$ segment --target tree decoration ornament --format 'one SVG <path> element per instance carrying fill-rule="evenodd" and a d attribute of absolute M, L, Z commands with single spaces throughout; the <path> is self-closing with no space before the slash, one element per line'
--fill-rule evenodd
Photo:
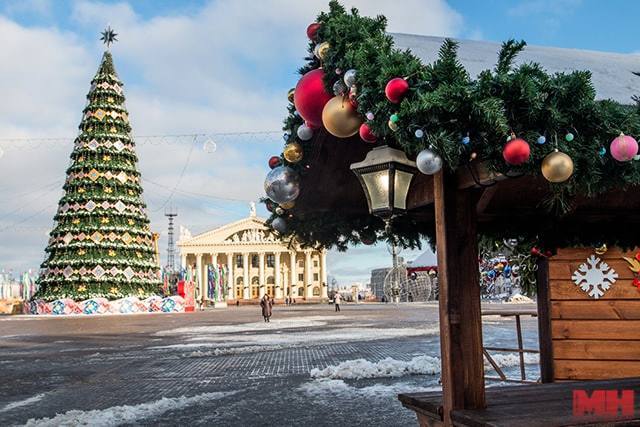
<path fill-rule="evenodd" d="M 397 123 L 390 120 L 388 122 L 388 126 L 391 130 L 395 132 L 398 131 L 399 127 Z"/>
<path fill-rule="evenodd" d="M 287 144 L 283 152 L 283 157 L 290 163 L 296 163 L 303 159 L 303 149 L 301 145 L 296 142 L 292 142 L 294 143 Z"/>
<path fill-rule="evenodd" d="M 337 137 L 342 138 L 346 138 L 355 135 L 358 131 L 362 122 L 361 117 L 351 103 L 340 96 L 336 96 L 326 103 L 322 113 L 322 121 L 328 132 Z"/>
<path fill-rule="evenodd" d="M 267 197 L 276 203 L 281 204 L 293 201 L 298 197 L 300 190 L 300 179 L 298 173 L 290 167 L 284 166 L 279 166 L 270 171 L 265 180 L 264 187 Z"/>
<path fill-rule="evenodd" d="M 289 102 L 293 103 L 294 101 L 295 88 L 291 88 L 288 92 L 287 94 L 287 98 Z"/>
<path fill-rule="evenodd" d="M 572 159 L 566 154 L 555 150 L 555 151 L 546 156 L 543 161 L 541 166 L 542 174 L 549 182 L 556 183 L 560 183 L 569 179 L 573 173 L 574 167 Z"/>
<path fill-rule="evenodd" d="M 284 213 L 284 209 L 279 206 L 275 208 L 275 213 L 278 215 L 283 215 Z"/>
<path fill-rule="evenodd" d="M 350 88 L 354 86 L 356 82 L 356 77 L 357 71 L 354 69 L 350 69 L 345 72 L 345 73 L 343 77 L 344 84 L 348 87 Z"/>
<path fill-rule="evenodd" d="M 269 159 L 268 164 L 271 169 L 273 169 L 281 165 L 282 163 L 282 159 L 278 156 L 273 156 Z"/>
<path fill-rule="evenodd" d="M 294 104 L 301 117 L 313 128 L 317 128 L 322 126 L 322 114 L 324 106 L 331 98 L 330 94 L 326 91 L 323 80 L 325 72 L 321 69 L 315 69 L 307 73 L 301 78 L 296 86 L 294 94 Z"/>
<path fill-rule="evenodd" d="M 470 144 L 470 138 L 467 134 L 467 136 L 464 136 L 461 141 L 464 146 L 465 144 L 465 146 Z"/>
<path fill-rule="evenodd" d="M 317 39 L 317 35 L 318 31 L 321 27 L 321 24 L 319 23 L 314 22 L 309 25 L 308 26 L 306 30 L 307 37 L 312 41 L 314 41 Z"/>
<path fill-rule="evenodd" d="M 544 145 L 546 142 L 546 137 L 544 135 L 540 135 L 537 139 L 537 141 L 536 141 L 538 145 Z"/>
<path fill-rule="evenodd" d="M 365 114 L 366 119 L 370 121 L 374 120 L 375 116 L 373 112 L 369 111 Z"/>
<path fill-rule="evenodd" d="M 285 219 L 281 217 L 277 217 L 279 218 L 275 218 L 272 222 L 271 225 L 274 230 L 280 234 L 286 234 L 288 229 L 287 223 Z"/>
<path fill-rule="evenodd" d="M 598 152 L 598 154 L 602 157 L 604 157 L 606 154 L 606 149 L 605 147 L 601 147 Z"/>
<path fill-rule="evenodd" d="M 621 133 L 618 137 L 614 138 L 610 146 L 610 150 L 612 157 L 618 161 L 623 162 L 629 161 L 633 159 L 636 154 L 638 154 L 638 142 L 632 137 Z"/>
<path fill-rule="evenodd" d="M 572 142 L 574 139 L 574 135 L 570 132 L 565 135 L 565 140 L 568 142 Z"/>
<path fill-rule="evenodd" d="M 530 148 L 528 143 L 524 140 L 520 138 L 516 138 L 511 140 L 504 146 L 503 151 L 503 157 L 506 162 L 510 165 L 515 166 L 521 165 L 525 163 L 529 160 L 530 154 Z"/>
<path fill-rule="evenodd" d="M 346 87 L 342 80 L 338 80 L 333 84 L 333 88 L 332 88 L 334 95 L 343 95 L 345 94 L 347 90 L 347 85 Z"/>
<path fill-rule="evenodd" d="M 432 175 L 438 172 L 442 169 L 443 161 L 440 155 L 430 149 L 424 149 L 417 155 L 416 160 L 416 165 L 419 171 L 424 174 L 428 175 Z"/>
<path fill-rule="evenodd" d="M 634 156 L 633 160 L 638 161 L 640 160 L 640 154 L 638 154 Z"/>
<path fill-rule="evenodd" d="M 424 136 L 424 131 L 421 129 L 417 129 L 414 133 L 415 137 L 419 139 L 423 138 Z"/>
<path fill-rule="evenodd" d="M 377 139 L 375 135 L 372 131 L 369 125 L 365 123 L 364 123 L 360 125 L 359 132 L 360 137 L 363 141 L 371 143 L 375 143 Z"/>
<path fill-rule="evenodd" d="M 286 210 L 288 210 L 293 209 L 293 208 L 295 205 L 295 201 L 288 201 L 290 202 L 281 203 L 280 206 L 281 207 Z"/>
<path fill-rule="evenodd" d="M 618 273 L 605 262 L 601 260 L 592 254 L 585 262 L 579 266 L 572 276 L 573 282 L 591 297 L 598 300 L 609 289 L 611 285 L 615 283 L 618 277 Z"/>
<path fill-rule="evenodd" d="M 399 122 L 399 118 L 398 114 L 395 113 L 390 116 L 390 121 L 394 123 L 398 123 Z"/>
<path fill-rule="evenodd" d="M 328 53 L 330 48 L 330 44 L 327 42 L 322 42 L 315 47 L 314 52 L 315 56 L 322 61 L 324 61 Z"/>
<path fill-rule="evenodd" d="M 313 130 L 303 123 L 303 124 L 298 127 L 297 131 L 297 135 L 300 140 L 305 141 L 306 141 L 310 140 L 313 136 Z"/>
<path fill-rule="evenodd" d="M 385 94 L 388 100 L 393 103 L 399 103 L 407 93 L 409 88 L 409 84 L 404 78 L 397 77 L 390 80 L 387 84 L 385 88 Z"/>

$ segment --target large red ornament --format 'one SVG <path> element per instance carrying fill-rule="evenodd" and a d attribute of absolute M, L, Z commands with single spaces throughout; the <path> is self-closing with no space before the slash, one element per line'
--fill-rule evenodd
<path fill-rule="evenodd" d="M 268 163 L 270 168 L 273 169 L 276 167 L 280 166 L 282 162 L 280 157 L 278 156 L 272 156 L 269 160 L 269 162 Z"/>
<path fill-rule="evenodd" d="M 298 112 L 311 128 L 317 128 L 322 126 L 322 112 L 325 105 L 332 97 L 326 90 L 323 81 L 324 71 L 319 68 L 308 72 L 300 79 L 296 86 L 294 94 L 294 104 Z"/>
<path fill-rule="evenodd" d="M 313 23 L 308 26 L 306 31 L 307 35 L 310 40 L 315 41 L 317 37 L 317 33 L 321 26 L 321 24 L 319 23 Z"/>
<path fill-rule="evenodd" d="M 387 84 L 385 90 L 385 94 L 389 101 L 393 103 L 399 103 L 405 95 L 409 88 L 409 84 L 405 79 L 397 77 L 390 80 Z"/>
<path fill-rule="evenodd" d="M 514 166 L 521 165 L 525 163 L 529 160 L 530 154 L 530 147 L 528 143 L 524 140 L 520 138 L 515 138 L 517 139 L 513 139 L 506 144 L 503 149 L 503 157 L 505 161 L 509 164 Z"/>
<path fill-rule="evenodd" d="M 364 123 L 360 126 L 359 130 L 359 134 L 362 140 L 366 142 L 372 143 L 376 142 L 376 137 L 370 128 L 368 124 Z"/>

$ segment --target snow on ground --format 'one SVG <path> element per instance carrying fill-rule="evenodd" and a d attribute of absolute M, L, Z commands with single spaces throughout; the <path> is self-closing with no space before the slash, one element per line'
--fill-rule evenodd
<path fill-rule="evenodd" d="M 285 347 L 310 346 L 322 344 L 361 341 L 369 341 L 418 336 L 437 335 L 439 331 L 437 327 L 425 328 L 372 328 L 349 327 L 345 328 L 336 328 L 329 330 L 315 330 L 309 331 L 266 334 L 251 334 L 247 333 L 238 335 L 224 334 L 211 334 L 206 336 L 187 339 L 188 343 L 171 345 L 150 347 L 154 349 L 181 349 L 241 346 L 264 345 L 276 345 Z"/>
<path fill-rule="evenodd" d="M 0 413 L 7 412 L 17 408 L 19 408 L 30 405 L 39 401 L 47 394 L 45 392 L 40 394 L 36 395 L 23 400 L 10 403 L 0 409 Z"/>
<path fill-rule="evenodd" d="M 308 396 L 316 398 L 330 395 L 343 396 L 347 395 L 351 396 L 356 395 L 362 397 L 382 397 L 387 398 L 390 396 L 394 396 L 399 393 L 407 393 L 433 391 L 438 391 L 442 388 L 438 386 L 425 387 L 403 382 L 388 385 L 380 384 L 375 384 L 370 386 L 360 387 L 351 386 L 342 380 L 336 379 L 319 379 L 302 384 L 298 389 Z"/>
<path fill-rule="evenodd" d="M 520 361 L 518 353 L 503 353 L 501 354 L 491 354 L 492 359 L 494 360 L 499 367 L 510 367 L 519 366 Z M 535 353 L 524 353 L 524 360 L 525 364 L 539 364 L 539 354 Z M 485 367 L 491 367 L 491 365 L 485 357 L 484 360 Z"/>
<path fill-rule="evenodd" d="M 126 405 L 97 410 L 84 411 L 78 410 L 72 410 L 51 418 L 29 419 L 26 424 L 27 427 L 47 427 L 89 425 L 99 427 L 117 426 L 159 416 L 169 411 L 183 409 L 195 405 L 218 399 L 234 394 L 234 392 L 215 392 L 201 394 L 190 397 L 164 398 L 152 402 L 135 405 Z"/>
<path fill-rule="evenodd" d="M 386 358 L 378 362 L 371 362 L 364 359 L 359 359 L 346 361 L 334 366 L 329 366 L 324 369 L 313 368 L 310 372 L 311 378 L 352 379 L 396 377 L 400 377 L 406 375 L 433 375 L 440 372 L 440 358 L 425 356 L 417 356 L 409 361 L 398 360 L 391 358 Z"/>
<path fill-rule="evenodd" d="M 283 348 L 282 346 L 243 346 L 245 347 L 222 348 L 218 348 L 208 351 L 197 350 L 190 353 L 183 354 L 183 357 L 187 357 L 196 358 L 217 356 L 221 355 L 242 354 L 258 353 L 259 352 L 279 350 Z"/>
<path fill-rule="evenodd" d="M 263 321 L 232 325 L 213 325 L 185 327 L 157 332 L 156 335 L 166 336 L 167 335 L 193 335 L 231 333 L 269 331 L 280 329 L 302 328 L 317 327 L 327 325 L 327 320 L 345 320 L 347 316 L 338 315 L 336 316 L 314 316 L 295 318 L 273 319 L 268 323 Z"/>

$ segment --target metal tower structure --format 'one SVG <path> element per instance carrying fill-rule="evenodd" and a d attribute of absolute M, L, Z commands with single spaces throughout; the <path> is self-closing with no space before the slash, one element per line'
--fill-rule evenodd
<path fill-rule="evenodd" d="M 167 259 L 167 269 L 170 271 L 175 271 L 175 250 L 174 227 L 174 218 L 178 216 L 177 209 L 173 205 L 169 205 L 169 206 L 165 208 L 165 215 L 168 219 L 168 236 Z"/>

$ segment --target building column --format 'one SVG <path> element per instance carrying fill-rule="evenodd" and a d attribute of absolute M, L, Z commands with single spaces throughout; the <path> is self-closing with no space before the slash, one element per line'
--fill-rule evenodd
<path fill-rule="evenodd" d="M 199 302 L 204 302 L 203 285 L 202 262 L 203 253 L 197 253 L 196 256 L 196 263 L 195 274 L 196 286 L 198 286 L 199 296 Z"/>
<path fill-rule="evenodd" d="M 243 281 L 244 279 L 243 299 L 248 300 L 250 299 L 250 288 L 249 263 L 249 259 L 250 253 L 242 252 L 243 262 Z"/>
<path fill-rule="evenodd" d="M 309 251 L 305 251 L 305 267 L 304 271 L 305 283 L 304 282 L 305 290 L 305 294 L 307 299 L 313 297 L 313 286 L 309 286 L 313 284 L 313 276 L 311 272 L 312 260 L 312 253 Z"/>
<path fill-rule="evenodd" d="M 325 249 L 322 248 L 320 258 L 320 269 L 321 285 L 322 283 L 321 290 L 321 298 L 326 299 L 328 298 L 328 294 L 327 271 L 326 261 L 327 253 Z"/>
<path fill-rule="evenodd" d="M 211 264 L 215 270 L 216 267 L 217 269 L 218 263 L 218 254 L 216 253 L 212 253 L 210 254 L 211 260 Z M 208 270 L 206 270 L 205 274 L 208 275 Z M 216 285 L 214 283 L 214 289 L 216 289 Z M 218 298 L 217 302 L 219 300 Z M 208 285 L 207 288 L 208 290 Z"/>
<path fill-rule="evenodd" d="M 235 299 L 235 291 L 234 287 L 235 283 L 235 280 L 233 272 L 234 266 L 233 253 L 227 253 L 227 280 L 228 294 L 227 299 L 230 300 Z"/>
<path fill-rule="evenodd" d="M 291 297 L 295 298 L 298 297 L 297 292 L 297 286 L 298 281 L 297 272 L 297 266 L 296 251 L 290 252 L 291 274 L 290 288 L 291 290 Z"/>
<path fill-rule="evenodd" d="M 261 299 L 265 294 L 266 292 L 265 273 L 265 253 L 261 252 L 259 254 L 259 295 Z"/>
<path fill-rule="evenodd" d="M 282 286 L 281 280 L 280 261 L 280 252 L 274 252 L 274 267 L 275 273 L 274 271 L 275 287 L 275 298 L 280 299 L 284 298 L 284 290 Z"/>
<path fill-rule="evenodd" d="M 189 254 L 181 254 L 181 267 L 183 270 L 186 269 L 187 263 L 187 255 Z"/>

